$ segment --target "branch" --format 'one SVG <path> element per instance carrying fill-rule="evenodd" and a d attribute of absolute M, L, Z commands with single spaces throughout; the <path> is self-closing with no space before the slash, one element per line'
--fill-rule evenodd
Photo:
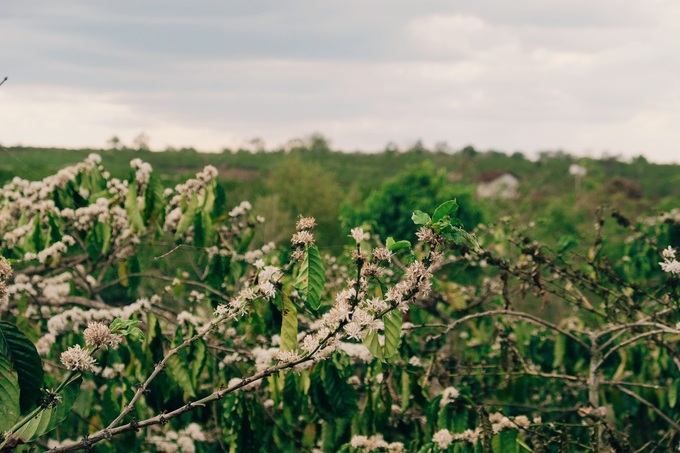
<path fill-rule="evenodd" d="M 590 350 L 590 347 L 587 343 L 576 336 L 572 333 L 556 325 L 542 319 L 536 316 L 525 313 L 508 310 L 493 310 L 489 311 L 468 315 L 458 319 L 449 324 L 446 328 L 445 333 L 447 333 L 452 330 L 458 325 L 473 319 L 483 317 L 499 315 L 504 316 L 520 318 L 527 320 L 532 323 L 540 325 L 560 333 L 570 338 L 585 348 Z M 428 324 L 423 327 L 444 327 L 444 324 Z"/>
<path fill-rule="evenodd" d="M 639 322 L 621 324 L 599 332 L 595 333 L 596 339 L 609 334 L 616 332 L 620 330 L 629 329 L 640 327 L 655 327 L 659 329 L 671 334 L 680 334 L 680 330 L 672 328 L 664 324 L 656 322 L 638 321 Z M 604 346 L 609 344 L 609 342 L 606 342 L 602 345 Z"/>
<path fill-rule="evenodd" d="M 647 316 L 643 318 L 635 322 L 637 323 L 646 322 L 654 318 L 657 318 L 670 312 L 671 314 L 675 309 L 667 308 L 650 316 Z M 614 335 L 608 340 L 602 344 L 602 349 L 606 348 L 618 338 L 625 333 L 625 330 L 621 330 L 621 331 Z M 612 332 L 607 332 L 610 333 Z"/>
<path fill-rule="evenodd" d="M 109 281 L 105 284 L 99 286 L 98 290 L 100 291 L 117 284 L 131 277 L 141 277 L 154 278 L 160 280 L 172 282 L 175 278 L 166 276 L 139 272 L 141 273 L 131 273 L 127 274 L 123 277 Z M 230 299 L 219 291 L 203 283 L 192 280 L 181 280 L 181 283 L 199 287 L 215 295 L 228 302 Z"/>
<path fill-rule="evenodd" d="M 648 401 L 637 394 L 621 386 L 617 386 L 618 389 L 624 393 L 632 397 L 648 407 L 655 412 L 662 418 L 666 421 L 678 432 L 680 432 L 680 425 L 669 417 L 654 405 Z"/>
<path fill-rule="evenodd" d="M 113 428 L 128 414 L 133 410 L 136 403 L 146 390 L 151 382 L 164 368 L 168 360 L 182 349 L 189 346 L 192 343 L 205 336 L 217 326 L 217 324 L 226 318 L 221 317 L 216 320 L 212 321 L 206 328 L 187 339 L 182 343 L 168 352 L 161 361 L 160 363 L 156 364 L 153 371 L 141 385 L 139 385 L 133 397 L 127 405 L 123 409 L 119 415 L 108 425 L 107 429 Z"/>
<path fill-rule="evenodd" d="M 655 330 L 653 331 L 649 331 L 635 336 L 612 347 L 608 352 L 603 355 L 601 359 L 597 365 L 597 369 L 603 364 L 608 357 L 614 353 L 619 349 L 628 345 L 634 343 L 643 338 L 654 335 L 670 333 L 664 330 Z"/>

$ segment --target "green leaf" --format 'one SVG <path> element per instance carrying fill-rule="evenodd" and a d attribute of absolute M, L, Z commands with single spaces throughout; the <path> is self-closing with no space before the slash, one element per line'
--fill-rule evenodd
<path fill-rule="evenodd" d="M 353 386 L 347 382 L 346 378 L 340 375 L 340 371 L 333 362 L 329 360 L 318 363 L 312 374 L 311 379 L 310 395 L 315 407 L 323 418 L 328 421 L 340 418 L 345 418 L 354 414 L 358 409 L 357 403 L 358 397 L 357 393 Z"/>
<path fill-rule="evenodd" d="M 203 220 L 203 216 L 201 212 L 197 212 L 195 216 L 193 224 L 194 228 L 194 236 L 193 234 L 194 245 L 198 247 L 203 247 L 206 245 L 204 224 Z"/>
<path fill-rule="evenodd" d="M 283 296 L 283 305 L 282 309 L 283 313 L 281 332 L 281 342 L 280 347 L 281 351 L 296 351 L 298 345 L 297 340 L 298 328 L 297 309 L 295 305 L 285 293 Z"/>
<path fill-rule="evenodd" d="M 669 386 L 668 397 L 668 403 L 670 408 L 674 408 L 676 406 L 678 397 L 678 392 L 680 385 L 680 378 L 676 378 Z"/>
<path fill-rule="evenodd" d="M 504 430 L 499 433 L 494 435 L 491 440 L 492 448 L 493 453 L 516 453 L 518 448 L 517 439 L 518 431 L 515 429 L 507 429 L 509 430 Z"/>
<path fill-rule="evenodd" d="M 17 327 L 10 323 L 3 321 L 0 324 L 0 354 L 4 355 L 10 362 L 17 374 L 21 391 L 20 398 L 20 407 L 22 414 L 30 409 L 36 402 L 39 398 L 44 376 L 42 366 L 42 362 L 37 350 L 33 344 Z"/>
<path fill-rule="evenodd" d="M 213 219 L 220 216 L 226 212 L 226 193 L 224 189 L 220 183 L 216 181 L 214 192 L 215 190 L 215 199 L 213 204 L 213 208 L 211 212 L 211 216 Z"/>
<path fill-rule="evenodd" d="M 100 235 L 102 244 L 101 253 L 103 256 L 107 256 L 110 249 L 112 234 L 111 226 L 109 224 L 99 223 L 95 229 L 99 228 L 98 235 Z"/>
<path fill-rule="evenodd" d="M 383 321 L 385 328 L 385 343 L 383 348 L 384 354 L 384 359 L 389 358 L 395 354 L 399 347 L 401 340 L 401 330 L 403 321 L 401 312 L 397 310 L 383 316 Z"/>
<path fill-rule="evenodd" d="M 163 211 L 166 203 L 165 198 L 163 194 L 164 188 L 159 178 L 153 173 L 151 173 L 149 179 L 146 189 L 145 194 L 144 219 L 146 219 L 148 225 L 152 221 L 157 220 Z"/>
<path fill-rule="evenodd" d="M 109 328 L 113 333 L 120 334 L 135 340 L 144 341 L 144 334 L 139 327 L 136 326 L 142 321 L 131 319 L 124 320 L 120 318 L 115 318 L 112 322 L 109 327 Z"/>
<path fill-rule="evenodd" d="M 129 185 L 124 206 L 129 219 L 132 230 L 138 233 L 144 232 L 144 224 L 141 211 L 138 205 L 137 195 L 138 197 L 137 183 L 134 182 Z"/>
<path fill-rule="evenodd" d="M 42 410 L 14 434 L 24 442 L 29 442 L 51 431 L 69 415 L 76 400 L 79 392 L 82 379 L 78 378 L 66 386 L 59 394 L 62 400 L 54 407 Z"/>
<path fill-rule="evenodd" d="M 187 206 L 178 225 L 177 230 L 175 237 L 178 238 L 194 223 L 194 219 L 198 208 L 198 197 L 195 193 Z"/>
<path fill-rule="evenodd" d="M 566 336 L 562 335 L 558 335 L 555 340 L 554 349 L 554 358 L 552 366 L 554 369 L 558 368 L 562 365 L 565 354 L 566 348 Z"/>
<path fill-rule="evenodd" d="M 293 411 L 297 411 L 297 409 L 302 402 L 301 393 L 298 389 L 298 385 L 295 373 L 286 373 L 285 375 L 282 396 L 282 400 L 284 405 L 289 408 Z"/>
<path fill-rule="evenodd" d="M 317 247 L 313 245 L 307 249 L 307 254 L 302 264 L 297 278 L 294 284 L 295 289 L 297 290 L 310 309 L 315 310 L 319 309 L 321 298 L 325 288 L 325 272 L 321 258 Z"/>
<path fill-rule="evenodd" d="M 425 225 L 430 224 L 431 220 L 430 216 L 422 211 L 418 210 L 417 210 L 413 212 L 412 217 L 412 221 L 417 225 Z"/>
<path fill-rule="evenodd" d="M 406 248 L 410 248 L 411 246 L 410 242 L 406 240 L 401 240 L 397 242 L 396 243 L 392 237 L 388 237 L 387 241 L 386 242 L 386 248 L 391 251 L 400 250 L 398 249 Z"/>
<path fill-rule="evenodd" d="M 133 255 L 129 258 L 127 266 L 130 274 L 139 274 L 141 271 L 138 255 Z M 129 293 L 132 294 L 136 291 L 139 286 L 141 282 L 141 277 L 137 275 L 129 275 L 127 280 L 129 285 Z"/>
<path fill-rule="evenodd" d="M 166 362 L 168 370 L 170 375 L 176 382 L 184 392 L 185 397 L 193 398 L 196 396 L 190 373 L 190 362 L 187 356 L 186 348 L 181 349 Z M 183 343 L 184 339 L 183 331 L 181 326 L 178 326 L 173 343 L 173 348 Z"/>
<path fill-rule="evenodd" d="M 444 217 L 452 215 L 458 210 L 458 206 L 455 199 L 445 202 L 438 207 L 436 209 L 433 214 L 432 218 L 432 222 L 436 223 L 443 219 Z"/>
<path fill-rule="evenodd" d="M 48 225 L 48 235 L 50 244 L 60 241 L 62 237 L 60 230 L 60 226 L 63 222 L 60 217 L 53 213 L 47 213 Z"/>
<path fill-rule="evenodd" d="M 380 345 L 378 333 L 375 331 L 366 334 L 364 338 L 363 343 L 374 356 L 381 361 L 385 360 L 383 347 Z"/>
<path fill-rule="evenodd" d="M 110 225 L 99 222 L 97 222 L 94 227 L 89 232 L 86 238 L 86 246 L 88 254 L 92 260 L 96 260 L 99 256 L 103 256 L 107 255 L 110 248 L 112 234 Z"/>
<path fill-rule="evenodd" d="M 200 383 L 199 380 L 200 375 L 206 363 L 208 355 L 207 354 L 207 347 L 204 340 L 200 339 L 191 344 L 191 374 L 192 380 L 194 387 L 198 387 Z"/>
<path fill-rule="evenodd" d="M 481 250 L 481 247 L 478 242 L 475 236 L 467 232 L 461 228 L 456 227 L 452 227 L 452 231 L 442 231 L 441 233 L 448 239 L 452 241 L 456 244 L 465 244 L 471 248 L 475 250 Z"/>
<path fill-rule="evenodd" d="M 20 412 L 20 389 L 17 372 L 13 368 L 9 359 L 0 353 L 0 433 L 4 433 L 10 429 L 18 419 Z"/>

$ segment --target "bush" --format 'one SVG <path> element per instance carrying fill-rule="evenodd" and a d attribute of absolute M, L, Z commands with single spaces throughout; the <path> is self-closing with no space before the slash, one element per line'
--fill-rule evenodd
<path fill-rule="evenodd" d="M 252 246 L 256 231 L 264 220 L 253 215 L 248 201 L 228 208 L 212 166 L 172 189 L 162 189 L 149 165 L 135 158 L 128 180 L 112 179 L 93 155 L 84 162 L 38 182 L 15 179 L 0 191 L 0 269 L 0 450 L 53 447 L 51 451 L 314 451 L 622 451 L 675 448 L 680 427 L 676 418 L 680 377 L 676 345 L 680 332 L 679 264 L 674 247 L 680 219 L 675 211 L 638 223 L 616 216 L 617 223 L 598 218 L 593 244 L 564 243 L 556 250 L 532 240 L 529 229 L 518 229 L 506 221 L 480 227 L 477 239 L 460 227 L 455 201 L 407 214 L 417 231 L 413 242 L 381 237 L 381 247 L 360 227 L 352 228 L 344 250 L 335 257 L 321 255 L 315 243 L 315 219 L 299 218 L 288 246 Z M 630 235 L 619 248 L 628 254 L 609 255 L 605 224 Z M 472 285 L 451 276 L 449 267 L 483 275 Z"/>

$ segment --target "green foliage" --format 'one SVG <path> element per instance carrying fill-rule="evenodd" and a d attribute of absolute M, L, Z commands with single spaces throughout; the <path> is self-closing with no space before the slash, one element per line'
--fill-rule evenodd
<path fill-rule="evenodd" d="M 109 327 L 112 333 L 116 334 L 120 334 L 129 338 L 136 342 L 139 341 L 144 341 L 145 337 L 143 331 L 137 326 L 141 321 L 132 319 L 127 319 L 115 318 L 111 323 Z"/>
<path fill-rule="evenodd" d="M 0 321 L 0 353 L 8 362 L 16 373 L 21 391 L 20 406 L 22 414 L 26 412 L 35 404 L 39 397 L 41 388 L 43 384 L 43 376 L 42 361 L 33 343 L 14 325 L 5 321 Z"/>
<path fill-rule="evenodd" d="M 344 418 L 351 417 L 357 410 L 357 402 L 358 396 L 354 388 L 347 382 L 344 370 L 337 366 L 337 364 L 330 361 L 326 361 L 318 364 L 311 375 L 311 381 L 310 392 L 312 400 L 321 417 L 327 420 L 332 421 L 339 418 Z"/>
<path fill-rule="evenodd" d="M 78 395 L 81 382 L 81 379 L 75 379 L 64 387 L 58 394 L 60 398 L 59 402 L 48 407 L 29 419 L 22 427 L 13 433 L 13 439 L 19 439 L 23 443 L 29 442 L 52 431 L 69 416 Z"/>
<path fill-rule="evenodd" d="M 480 204 L 449 184 L 441 163 L 454 156 L 474 174 L 502 157 L 469 151 L 455 156 L 430 154 L 421 147 L 388 158 L 400 164 L 430 159 L 435 163 L 412 167 L 379 188 L 380 178 L 355 184 L 354 193 L 376 189 L 365 201 L 348 209 L 349 226 L 369 223 L 393 254 L 386 253 L 377 240 L 351 244 L 330 221 L 343 190 L 324 192 L 314 201 L 314 188 L 343 163 L 321 140 L 311 141 L 285 154 L 266 156 L 291 167 L 280 169 L 257 167 L 280 178 L 269 202 L 291 214 L 318 202 L 330 225 L 324 236 L 339 247 L 293 244 L 284 236 L 279 247 L 261 246 L 260 223 L 247 204 L 230 205 L 236 195 L 213 178 L 213 168 L 165 197 L 158 177 L 118 184 L 95 165 L 81 165 L 42 199 L 18 200 L 32 195 L 20 186 L 9 186 L 0 197 L 0 250 L 13 261 L 15 281 L 3 270 L 0 283 L 11 285 L 0 326 L 0 432 L 10 431 L 3 448 L 12 449 L 20 439 L 34 445 L 88 435 L 97 451 L 181 448 L 180 442 L 191 442 L 196 451 L 361 451 L 372 442 L 384 450 L 426 451 L 493 452 L 620 450 L 621 444 L 640 451 L 650 444 L 667 446 L 675 429 L 680 377 L 675 358 L 680 288 L 677 277 L 660 269 L 661 249 L 680 246 L 677 214 L 634 221 L 619 211 L 612 222 L 602 209 L 592 221 L 583 198 L 569 198 L 573 205 L 531 200 L 546 207 L 530 225 L 522 220 L 530 201 L 488 201 L 494 210 L 516 210 L 519 221 L 498 216 L 471 235 L 481 216 Z M 74 343 L 96 359 L 101 371 L 68 371 L 52 364 Z M 122 344 L 94 346 L 85 328 L 91 320 L 104 321 L 112 334 L 126 337 Z M 564 156 L 549 156 L 536 164 L 515 156 L 517 168 L 544 168 L 555 178 L 573 160 Z M 92 208 L 103 197 L 109 208 L 88 218 L 88 209 L 74 213 L 67 209 Z M 299 188 L 287 187 L 299 169 L 313 169 Z M 107 440 L 103 427 L 123 427 L 126 434 Z M 452 443 L 440 449 L 433 437 L 444 429 Z M 45 377 L 34 341 L 52 366 Z M 45 253 L 67 235 L 73 237 L 58 252 Z M 232 153 L 227 157 L 250 163 L 251 156 Z M 312 157 L 323 159 L 328 168 L 308 162 Z M 189 436 L 196 424 L 203 435 Z M 590 233 L 580 223 L 596 224 Z"/>
<path fill-rule="evenodd" d="M 18 375 L 8 358 L 0 353 L 0 432 L 4 432 L 8 431 L 19 417 L 20 411 L 20 388 L 18 380 Z"/>
<path fill-rule="evenodd" d="M 293 153 L 271 171 L 267 181 L 270 192 L 277 194 L 280 205 L 279 209 L 290 214 L 295 217 L 301 214 L 314 217 L 319 225 L 316 229 L 319 243 L 323 246 L 328 245 L 338 245 L 337 238 L 341 236 L 337 221 L 339 207 L 342 200 L 342 188 L 336 181 L 336 177 L 315 160 L 308 160 Z M 277 212 L 265 212 L 265 217 L 276 216 Z M 288 234 L 292 234 L 292 225 L 287 225 Z"/>
<path fill-rule="evenodd" d="M 144 231 L 144 222 L 142 218 L 142 210 L 139 205 L 137 200 L 138 194 L 137 182 L 133 182 L 129 186 L 125 201 L 125 209 L 129 219 L 130 219 L 130 224 L 134 231 L 138 233 Z"/>
<path fill-rule="evenodd" d="M 321 302 L 321 297 L 324 291 L 325 274 L 323 264 L 317 247 L 313 245 L 306 249 L 306 253 L 305 258 L 301 265 L 296 279 L 294 285 L 309 308 L 316 311 L 319 307 Z"/>
<path fill-rule="evenodd" d="M 382 357 L 387 359 L 393 356 L 397 351 L 401 342 L 402 316 L 399 311 L 394 311 L 382 317 L 385 327 L 385 343 L 383 347 L 383 352 Z"/>
<path fill-rule="evenodd" d="M 468 228 L 476 226 L 482 220 L 482 214 L 472 201 L 471 189 L 467 187 L 455 187 L 446 180 L 446 174 L 443 170 L 437 171 L 431 161 L 426 161 L 419 165 L 409 167 L 402 172 L 384 182 L 380 188 L 374 191 L 360 204 L 346 205 L 343 210 L 343 223 L 349 227 L 365 224 L 369 224 L 373 232 L 384 238 L 389 237 L 412 239 L 417 229 L 414 225 L 423 225 L 429 221 L 429 216 L 425 217 L 420 209 L 430 211 L 450 200 L 457 198 L 464 207 L 458 214 L 461 221 Z M 456 207 L 455 201 L 445 207 L 438 215 L 443 215 Z M 413 212 L 421 214 L 414 214 L 413 222 L 409 221 Z"/>
<path fill-rule="evenodd" d="M 282 307 L 283 313 L 281 327 L 281 351 L 293 351 L 297 350 L 298 320 L 297 318 L 298 312 L 296 305 L 290 300 L 290 297 L 284 294 Z"/>
<path fill-rule="evenodd" d="M 388 237 L 386 241 L 386 248 L 390 251 L 394 251 L 406 248 L 407 249 L 411 248 L 411 244 L 409 241 L 405 240 L 395 241 L 392 237 Z"/>

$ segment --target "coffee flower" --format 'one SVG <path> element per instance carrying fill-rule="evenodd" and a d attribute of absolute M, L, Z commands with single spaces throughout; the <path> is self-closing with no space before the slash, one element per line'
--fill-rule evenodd
<path fill-rule="evenodd" d="M 311 217 L 305 217 L 299 219 L 296 225 L 296 230 L 299 231 L 305 230 L 309 230 L 315 227 L 316 225 L 315 218 Z"/>
<path fill-rule="evenodd" d="M 61 363 L 68 369 L 72 371 L 91 371 L 96 363 L 96 360 L 91 356 L 89 351 L 85 349 L 82 349 L 80 345 L 75 345 L 75 346 L 68 348 L 68 350 L 62 353 L 60 357 Z"/>
<path fill-rule="evenodd" d="M 454 387 L 448 387 L 443 390 L 442 397 L 440 401 L 440 405 L 441 407 L 445 406 L 450 403 L 454 402 L 460 395 L 459 391 Z"/>
<path fill-rule="evenodd" d="M 663 271 L 676 275 L 680 276 L 680 262 L 675 259 L 675 250 L 669 246 L 669 247 L 662 252 L 662 256 L 664 259 L 664 261 L 659 263 Z"/>
<path fill-rule="evenodd" d="M 290 241 L 295 245 L 300 245 L 304 246 L 314 244 L 314 237 L 309 231 L 303 230 L 302 231 L 295 233 Z"/>
<path fill-rule="evenodd" d="M 123 340 L 121 335 L 112 334 L 108 326 L 100 322 L 90 322 L 84 332 L 84 336 L 86 344 L 97 348 L 110 346 L 114 348 Z"/>
<path fill-rule="evenodd" d="M 9 261 L 3 257 L 0 257 L 0 280 L 6 280 L 10 278 L 12 276 L 13 272 L 12 267 Z"/>
<path fill-rule="evenodd" d="M 432 441 L 438 444 L 439 448 L 443 450 L 447 448 L 454 441 L 453 437 L 449 431 L 445 429 L 443 429 L 433 434 Z"/>
<path fill-rule="evenodd" d="M 373 250 L 373 258 L 378 261 L 387 261 L 389 264 L 393 255 L 393 252 L 392 252 L 386 248 L 382 247 L 378 247 Z"/>
<path fill-rule="evenodd" d="M 364 232 L 362 228 L 358 227 L 356 228 L 351 229 L 351 232 L 349 236 L 353 238 L 356 242 L 357 244 L 363 241 L 370 239 L 370 235 L 368 233 Z"/>

